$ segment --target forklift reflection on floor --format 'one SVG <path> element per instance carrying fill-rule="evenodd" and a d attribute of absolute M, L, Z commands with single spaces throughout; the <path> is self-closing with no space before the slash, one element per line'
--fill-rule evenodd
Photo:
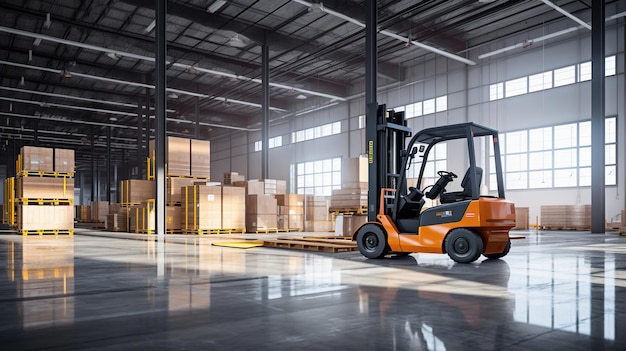
<path fill-rule="evenodd" d="M 498 135 L 498 131 L 473 123 L 465 123 L 435 127 L 422 130 L 413 136 L 405 148 L 405 139 L 411 136 L 411 130 L 407 127 L 403 112 L 386 111 L 385 104 L 378 107 L 376 131 L 376 140 L 369 140 L 369 190 L 368 201 L 369 221 L 352 233 L 360 252 L 368 258 L 381 258 L 390 253 L 404 255 L 415 252 L 434 253 L 447 253 L 452 260 L 461 263 L 471 263 L 483 255 L 490 259 L 502 258 L 510 251 L 509 230 L 515 226 L 515 209 L 513 204 L 505 199 Z M 468 168 L 461 182 L 462 191 L 447 192 L 446 187 L 458 177 L 452 171 L 438 170 L 438 179 L 433 185 L 423 188 L 426 168 L 435 146 L 440 143 L 449 143 L 456 140 L 465 141 L 461 148 L 466 150 Z M 492 195 L 481 195 L 479 190 L 484 171 L 476 165 L 475 139 L 487 140 L 493 145 L 493 158 L 491 173 L 495 176 L 490 187 L 497 187 L 497 192 Z M 416 157 L 421 158 L 416 187 L 407 187 L 407 174 Z M 438 199 L 440 204 L 424 209 L 425 198 L 433 200 Z M 448 153 L 460 153 L 464 150 L 449 150 Z"/>
<path fill-rule="evenodd" d="M 456 264 L 442 274 L 446 277 L 450 276 L 459 277 L 470 275 L 467 270 L 472 270 L 472 284 L 479 284 L 473 289 L 465 289 L 461 291 L 451 291 L 460 284 L 459 280 L 450 278 L 445 280 L 452 283 L 447 289 L 439 283 L 427 284 L 411 289 L 396 287 L 358 286 L 360 312 L 379 319 L 381 324 L 380 333 L 385 334 L 393 334 L 388 338 L 384 335 L 378 335 L 381 340 L 393 339 L 397 349 L 454 350 L 465 344 L 467 349 L 499 350 L 505 347 L 506 334 L 510 331 L 508 327 L 514 320 L 516 302 L 515 295 L 507 291 L 510 274 L 509 265 L 503 260 L 485 260 L 479 264 L 470 266 Z M 481 282 L 480 276 L 476 277 L 476 271 L 484 271 L 485 282 Z M 476 344 L 476 335 L 480 335 L 480 344 Z M 486 289 L 482 284 L 490 284 Z"/>

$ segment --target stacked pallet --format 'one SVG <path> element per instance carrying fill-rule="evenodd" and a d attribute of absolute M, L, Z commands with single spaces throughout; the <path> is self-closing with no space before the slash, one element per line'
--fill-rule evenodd
<path fill-rule="evenodd" d="M 31 234 L 73 234 L 74 224 L 74 208 L 73 204 L 74 192 L 73 172 L 74 168 L 74 151 L 70 150 L 25 146 L 20 151 L 17 164 L 17 176 L 15 182 L 16 223 L 18 231 L 24 235 Z"/>
<path fill-rule="evenodd" d="M 119 182 L 119 203 L 125 206 L 133 204 L 138 204 L 149 199 L 154 198 L 155 188 L 154 181 L 150 180 L 141 180 L 131 179 L 129 180 L 123 180 Z"/>
<path fill-rule="evenodd" d="M 541 226 L 545 229 L 560 230 L 564 229 L 577 230 L 589 230 L 591 226 L 591 205 L 550 205 L 548 206 L 541 206 Z"/>

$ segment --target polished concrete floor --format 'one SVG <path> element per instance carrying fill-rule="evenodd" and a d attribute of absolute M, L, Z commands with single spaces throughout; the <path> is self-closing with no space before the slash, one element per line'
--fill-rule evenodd
<path fill-rule="evenodd" d="M 211 246 L 212 242 L 226 237 L 171 236 L 162 249 L 151 239 L 134 240 L 121 238 L 119 234 L 94 236 L 81 229 L 74 237 L 61 236 L 25 237 L 0 233 L 0 350 L 408 350 L 626 350 L 626 237 L 575 232 L 518 232 L 528 238 L 514 241 L 509 255 L 501 260 L 482 260 L 470 265 L 455 264 L 445 255 L 414 254 L 409 257 L 367 260 L 357 252 L 335 254 L 264 248 L 240 249 Z"/>

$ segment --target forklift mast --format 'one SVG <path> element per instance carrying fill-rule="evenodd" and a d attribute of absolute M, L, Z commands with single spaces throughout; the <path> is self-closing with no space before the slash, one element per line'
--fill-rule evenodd
<path fill-rule="evenodd" d="M 376 113 L 376 125 L 371 125 L 366 122 L 366 136 L 375 135 L 375 140 L 368 137 L 368 171 L 369 176 L 368 195 L 368 221 L 376 221 L 376 216 L 381 200 L 381 188 L 389 188 L 401 190 L 406 190 L 406 184 L 398 186 L 398 182 L 402 171 L 402 157 L 406 157 L 406 153 L 405 146 L 406 138 L 411 136 L 411 129 L 407 127 L 404 111 L 395 112 L 394 110 L 387 110 L 385 104 L 377 106 Z"/>

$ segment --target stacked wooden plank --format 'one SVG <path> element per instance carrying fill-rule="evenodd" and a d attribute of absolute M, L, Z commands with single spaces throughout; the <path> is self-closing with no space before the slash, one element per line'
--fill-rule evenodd
<path fill-rule="evenodd" d="M 543 229 L 560 230 L 589 230 L 591 226 L 591 205 L 546 205 L 541 207 L 541 225 Z"/>

